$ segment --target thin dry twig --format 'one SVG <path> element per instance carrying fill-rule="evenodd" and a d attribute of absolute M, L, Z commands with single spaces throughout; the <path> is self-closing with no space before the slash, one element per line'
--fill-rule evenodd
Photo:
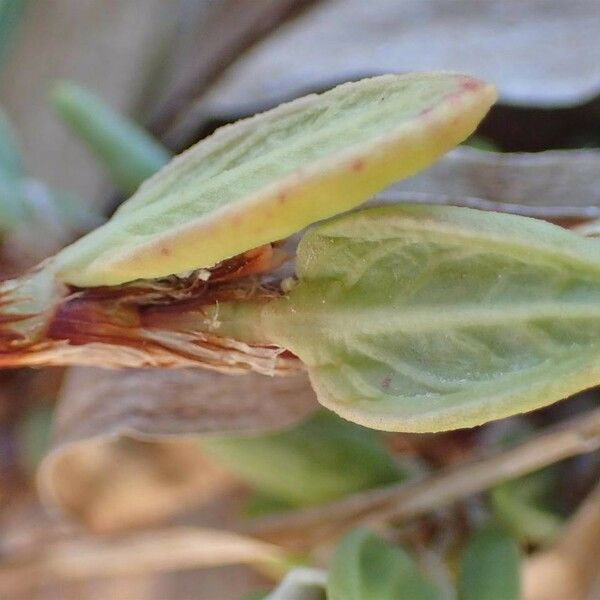
<path fill-rule="evenodd" d="M 337 536 L 340 532 L 357 525 L 404 521 L 420 516 L 468 496 L 482 491 L 498 483 L 521 476 L 567 458 L 580 454 L 591 452 L 600 448 L 600 409 L 596 409 L 564 423 L 507 450 L 500 451 L 485 457 L 445 469 L 423 479 L 391 486 L 353 495 L 329 504 L 292 513 L 275 515 L 254 520 L 244 528 L 243 532 L 274 542 L 281 543 L 297 548 L 306 548 Z"/>
<path fill-rule="evenodd" d="M 6 563 L 0 569 L 0 593 L 33 586 L 36 582 L 85 580 L 97 577 L 106 577 L 238 564 L 251 564 L 274 565 L 285 557 L 284 552 L 276 546 L 231 532 L 187 527 L 181 527 L 135 534 L 117 539 L 96 540 L 90 539 L 69 540 L 48 546 L 43 552 L 32 560 Z"/>

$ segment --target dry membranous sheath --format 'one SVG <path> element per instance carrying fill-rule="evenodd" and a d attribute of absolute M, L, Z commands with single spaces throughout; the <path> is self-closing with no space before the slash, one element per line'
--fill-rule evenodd
<path fill-rule="evenodd" d="M 470 136 L 496 97 L 492 85 L 456 73 L 416 73 L 398 76 L 388 75 L 342 85 L 321 95 L 309 96 L 221 129 L 174 160 L 145 183 L 108 222 L 19 279 L 5 282 L 1 290 L 0 366 L 83 364 L 111 367 L 163 367 L 200 366 L 227 372 L 256 371 L 277 376 L 306 368 L 320 402 L 347 418 L 380 429 L 419 431 L 464 427 L 542 406 L 600 381 L 597 346 L 600 330 L 600 248 L 595 241 L 533 219 L 459 208 L 403 205 L 345 213 L 395 181 L 415 173 Z M 327 219 L 303 235 L 295 256 L 295 275 L 290 278 L 293 256 L 284 240 L 314 223 Z"/>

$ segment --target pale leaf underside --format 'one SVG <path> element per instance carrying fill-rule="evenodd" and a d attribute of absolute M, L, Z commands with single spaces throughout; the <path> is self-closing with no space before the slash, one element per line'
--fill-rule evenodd
<path fill-rule="evenodd" d="M 308 366 L 310 378 L 321 402 L 346 418 L 368 426 L 386 430 L 427 431 L 466 427 L 544 406 L 600 381 L 600 247 L 596 240 L 585 239 L 550 224 L 520 217 L 450 207 L 397 206 L 362 211 L 336 219 L 309 232 L 299 246 L 297 268 L 300 281 L 287 298 L 268 305 L 263 311 L 263 322 L 277 343 L 298 355 Z"/>

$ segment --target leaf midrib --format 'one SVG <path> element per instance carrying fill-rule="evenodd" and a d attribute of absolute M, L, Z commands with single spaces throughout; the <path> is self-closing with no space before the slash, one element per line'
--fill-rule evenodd
<path fill-rule="evenodd" d="M 600 302 L 542 302 L 484 306 L 472 304 L 456 308 L 441 304 L 418 308 L 407 306 L 358 308 L 351 306 L 329 305 L 326 301 L 310 308 L 297 309 L 291 320 L 306 329 L 320 328 L 334 330 L 337 336 L 343 336 L 349 321 L 358 322 L 369 322 L 365 331 L 359 326 L 351 329 L 353 333 L 388 334 L 397 331 L 409 333 L 422 333 L 469 327 L 489 327 L 511 323 L 519 323 L 552 319 L 558 321 L 596 319 L 600 322 Z"/>

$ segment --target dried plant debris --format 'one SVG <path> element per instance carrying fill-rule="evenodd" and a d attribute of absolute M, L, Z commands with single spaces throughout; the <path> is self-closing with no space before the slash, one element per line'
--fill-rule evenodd
<path fill-rule="evenodd" d="M 47 502 L 76 517 L 94 530 L 105 531 L 149 522 L 193 504 L 199 504 L 213 497 L 231 484 L 231 478 L 205 458 L 200 445 L 189 436 L 199 433 L 265 432 L 289 427 L 309 416 L 319 405 L 305 375 L 273 379 L 251 374 L 238 377 L 231 377 L 202 370 L 152 371 L 131 370 L 115 372 L 92 369 L 77 369 L 70 372 L 57 410 L 53 448 L 41 465 L 39 480 L 41 492 Z"/>
<path fill-rule="evenodd" d="M 282 378 L 266 378 L 251 374 L 235 377 L 230 377 L 209 371 L 193 369 L 165 370 L 132 370 L 114 371 L 86 368 L 69 371 L 55 418 L 55 442 L 59 445 L 103 435 L 109 437 L 130 434 L 140 438 L 178 434 L 195 434 L 258 433 L 287 428 L 304 419 L 319 406 L 305 374 Z"/>
<path fill-rule="evenodd" d="M 462 147 L 450 152 L 429 168 L 413 177 L 393 185 L 376 197 L 375 202 L 393 203 L 417 201 L 430 204 L 442 203 L 517 214 L 569 223 L 600 217 L 600 187 L 597 182 L 600 169 L 600 152 L 596 150 L 549 151 L 537 153 L 498 153 Z"/>
<path fill-rule="evenodd" d="M 44 505 L 55 513 L 66 515 L 92 532 L 101 533 L 116 533 L 128 529 L 152 525 L 188 509 L 208 505 L 236 486 L 229 474 L 212 461 L 207 460 L 193 441 L 182 437 L 168 441 L 141 441 L 132 437 L 98 436 L 84 441 L 55 447 L 42 463 L 38 475 L 38 488 Z"/>
<path fill-rule="evenodd" d="M 173 527 L 164 529 L 138 533 L 116 539 L 72 539 L 50 545 L 34 560 L 0 568 L 0 582 L 4 589 L 14 587 L 27 588 L 31 581 L 47 582 L 62 581 L 67 582 L 127 575 L 163 572 L 188 568 L 202 568 L 227 565 L 246 564 L 273 566 L 283 562 L 287 557 L 280 548 L 227 531 L 193 527 Z"/>
<path fill-rule="evenodd" d="M 522 106 L 561 107 L 582 104 L 596 97 L 600 89 L 600 50 L 597 43 L 600 15 L 596 4 L 587 0 L 576 0 L 570 3 L 568 12 L 561 0 L 537 0 L 500 5 L 492 0 L 455 0 L 450 4 L 442 0 L 376 0 L 366 3 L 361 0 L 331 0 L 319 4 L 259 44 L 235 63 L 195 110 L 204 115 L 236 115 L 247 114 L 310 91 L 323 89 L 336 82 L 387 72 L 400 72 L 436 68 L 465 71 L 496 82 L 503 102 Z"/>
<path fill-rule="evenodd" d="M 600 583 L 600 486 L 597 485 L 569 520 L 555 543 L 548 548 L 533 555 L 528 561 L 523 577 L 524 597 L 528 600 L 562 600 L 563 598 L 592 599 L 597 597 Z"/>

